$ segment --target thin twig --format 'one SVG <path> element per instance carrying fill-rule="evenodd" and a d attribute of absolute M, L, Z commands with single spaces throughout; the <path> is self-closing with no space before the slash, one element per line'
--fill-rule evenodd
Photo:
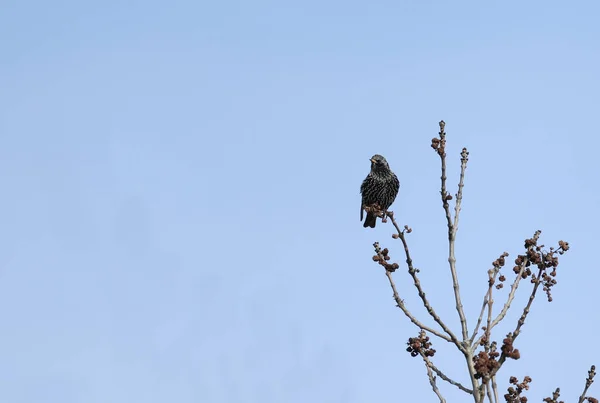
<path fill-rule="evenodd" d="M 490 389 L 489 380 L 488 383 L 485 384 L 485 387 L 488 399 L 490 403 L 493 403 L 492 396 L 491 387 Z"/>
<path fill-rule="evenodd" d="M 455 244 L 457 231 L 459 226 L 459 217 L 461 209 L 465 173 L 468 160 L 468 152 L 466 148 L 463 148 L 461 154 L 461 169 L 458 187 L 458 191 L 456 195 L 455 210 L 453 229 L 453 233 L 450 244 L 449 251 L 449 258 L 451 269 L 453 276 L 456 304 L 461 323 L 463 340 L 468 340 L 468 327 L 466 318 L 461 300 L 459 288 L 458 277 L 456 270 Z"/>
<path fill-rule="evenodd" d="M 496 282 L 497 275 L 499 274 L 500 266 L 496 266 L 488 271 L 488 289 L 484 297 L 480 313 L 478 317 L 477 324 L 472 333 L 469 344 L 471 345 L 473 349 L 476 349 L 485 336 L 482 336 L 474 345 L 474 341 L 478 333 L 482 321 L 486 306 L 493 303 L 492 296 L 493 290 L 493 286 Z M 521 268 L 521 269 L 511 287 L 511 290 L 508 298 L 501 312 L 495 320 L 487 324 L 486 328 L 490 331 L 495 326 L 504 318 L 512 302 L 522 274 L 525 269 L 524 263 Z"/>
<path fill-rule="evenodd" d="M 484 390 L 480 388 L 479 382 L 475 376 L 475 371 L 473 363 L 473 353 L 467 346 L 469 342 L 468 337 L 468 328 L 463 306 L 461 301 L 459 284 L 456 266 L 455 246 L 456 232 L 459 221 L 459 213 L 461 208 L 462 192 L 466 167 L 468 159 L 468 152 L 464 147 L 461 156 L 461 170 L 455 210 L 456 216 L 453 223 L 450 210 L 449 201 L 453 197 L 447 192 L 446 183 L 447 178 L 446 171 L 446 154 L 445 150 L 446 142 L 445 123 L 442 119 L 439 123 L 440 130 L 439 135 L 439 139 L 435 138 L 432 141 L 432 146 L 439 156 L 441 163 L 441 197 L 447 221 L 449 247 L 448 260 L 452 277 L 456 309 L 460 318 L 463 341 L 463 343 L 457 345 L 465 357 L 467 364 L 476 402 L 480 402 L 484 400 L 485 394 Z"/>
<path fill-rule="evenodd" d="M 513 341 L 517 338 L 520 333 L 521 328 L 524 324 L 526 318 L 530 311 L 531 306 L 535 298 L 539 286 L 542 282 L 541 276 L 544 269 L 539 269 L 538 275 L 535 282 L 527 304 L 523 310 L 523 312 L 517 323 L 517 325 L 511 335 L 511 340 Z M 507 358 L 506 354 L 503 351 L 498 361 L 498 366 L 491 375 L 494 376 L 498 371 L 501 367 Z"/>
<path fill-rule="evenodd" d="M 453 380 L 447 376 L 440 370 L 422 353 L 421 352 L 422 357 L 431 368 L 440 378 L 449 383 L 457 387 L 461 390 L 469 394 L 473 394 L 472 390 L 465 387 L 460 383 L 456 381 Z"/>
<path fill-rule="evenodd" d="M 469 343 L 472 346 L 475 338 L 477 335 L 484 315 L 485 309 L 488 303 L 489 293 L 490 295 L 492 284 L 490 284 L 489 288 L 484 297 L 480 313 L 478 317 L 477 323 L 474 329 L 473 330 Z"/>
<path fill-rule="evenodd" d="M 498 391 L 498 387 L 496 382 L 496 378 L 497 377 L 493 376 L 491 378 L 492 385 L 492 389 L 494 394 L 494 403 L 498 403 L 499 401 Z"/>
<path fill-rule="evenodd" d="M 485 401 L 486 390 L 485 386 L 487 385 L 483 383 L 478 387 L 478 394 L 477 394 L 473 396 L 478 396 L 479 400 L 476 401 L 481 403 Z"/>
<path fill-rule="evenodd" d="M 395 301 L 397 305 L 410 320 L 414 324 L 421 329 L 427 332 L 435 335 L 448 342 L 453 342 L 450 337 L 441 332 L 426 325 L 419 321 L 407 308 L 403 301 L 400 297 L 396 288 L 391 272 L 386 270 L 386 275 L 390 283 L 390 285 L 393 291 L 393 296 Z"/>
<path fill-rule="evenodd" d="M 519 284 L 522 278 L 523 273 L 526 269 L 526 265 L 529 260 L 526 256 L 523 260 L 519 273 L 516 275 L 515 280 L 511 286 L 511 289 L 508 296 L 506 301 L 501 311 L 495 319 L 490 323 L 488 323 L 488 330 L 490 331 L 499 323 L 503 320 L 513 301 Z M 479 337 L 476 343 L 472 344 L 472 348 L 474 351 L 486 335 Z"/>
<path fill-rule="evenodd" d="M 440 125 L 440 144 L 437 150 L 441 161 L 441 197 L 446 217 L 448 230 L 449 250 L 448 260 L 450 267 L 452 278 L 456 307 L 460 320 L 463 339 L 466 342 L 468 338 L 468 330 L 466 318 L 461 300 L 459 283 L 456 269 L 455 242 L 459 219 L 459 215 L 461 208 L 462 192 L 466 167 L 468 159 L 468 152 L 464 147 L 461 156 L 461 170 L 459 182 L 459 186 L 455 208 L 455 215 L 453 223 L 450 210 L 449 201 L 452 197 L 448 194 L 446 184 L 447 177 L 446 172 L 446 158 L 445 145 L 446 143 L 445 122 L 441 120 Z"/>
<path fill-rule="evenodd" d="M 446 155 L 445 150 L 446 140 L 445 138 L 446 134 L 444 130 L 445 126 L 445 122 L 441 121 L 439 124 L 440 128 L 440 144 L 437 150 L 439 156 L 441 161 L 441 194 L 444 210 L 446 214 L 447 223 L 448 231 L 448 236 L 451 241 L 453 233 L 453 228 L 452 219 L 449 206 L 449 200 L 452 200 L 448 193 L 446 189 L 446 182 L 447 178 L 446 173 Z"/>
<path fill-rule="evenodd" d="M 483 302 L 480 313 L 478 317 L 477 323 L 472 333 L 471 337 L 469 341 L 470 346 L 473 346 L 474 340 L 478 333 L 484 315 L 485 309 L 488 305 L 490 300 L 492 297 L 492 288 L 495 282 L 497 275 L 499 271 L 499 268 L 495 268 L 488 271 L 488 289 L 484 297 Z M 474 345 L 478 346 L 481 341 L 485 335 L 477 341 L 478 342 Z M 476 348 L 476 347 L 472 347 L 473 352 Z"/>
<path fill-rule="evenodd" d="M 515 329 L 512 333 L 512 339 L 513 341 L 517 338 L 520 333 L 521 328 L 524 324 L 526 318 L 530 311 L 531 306 L 535 297 L 537 290 L 539 286 L 542 282 L 542 275 L 543 269 L 539 269 L 532 292 L 530 296 L 527 304 L 523 311 L 521 316 L 518 321 L 517 325 Z"/>
<path fill-rule="evenodd" d="M 413 280 L 414 285 L 417 290 L 425 308 L 430 315 L 440 326 L 449 337 L 451 342 L 453 342 L 459 349 L 463 348 L 460 342 L 451 330 L 437 314 L 427 298 L 425 293 L 422 288 L 420 281 L 417 275 L 417 270 L 414 268 L 408 245 L 406 240 L 404 231 L 401 230 L 394 217 L 393 212 L 389 211 L 386 215 L 391 219 L 393 226 L 397 229 L 398 237 L 402 242 L 404 248 L 408 270 Z M 448 340 L 448 337 L 443 339 Z"/>
<path fill-rule="evenodd" d="M 494 303 L 493 296 L 493 289 L 490 289 L 489 293 L 488 304 L 488 313 L 487 317 L 486 328 L 484 333 L 484 337 L 486 341 L 486 345 L 489 345 L 489 341 L 491 336 L 491 329 L 492 317 L 493 301 Z"/>
<path fill-rule="evenodd" d="M 422 354 L 426 367 L 430 384 L 434 392 L 438 397 L 440 401 L 440 403 L 445 403 L 446 401 L 439 390 L 436 383 L 436 378 L 433 374 L 432 369 L 428 363 L 428 359 Z"/>
<path fill-rule="evenodd" d="M 594 378 L 596 374 L 594 365 L 593 364 L 588 372 L 588 378 L 587 376 L 585 387 L 579 399 L 578 403 L 583 403 L 585 400 L 587 391 L 591 385 L 594 381 Z"/>

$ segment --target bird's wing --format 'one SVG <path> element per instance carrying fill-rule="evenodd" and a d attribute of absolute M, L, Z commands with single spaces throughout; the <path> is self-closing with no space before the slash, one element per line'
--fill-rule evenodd
<path fill-rule="evenodd" d="M 364 189 L 365 185 L 365 181 L 364 180 L 360 187 L 361 199 L 361 206 L 360 217 L 360 221 L 364 220 L 363 219 L 363 215 L 364 211 L 363 206 L 363 194 L 362 196 Z"/>

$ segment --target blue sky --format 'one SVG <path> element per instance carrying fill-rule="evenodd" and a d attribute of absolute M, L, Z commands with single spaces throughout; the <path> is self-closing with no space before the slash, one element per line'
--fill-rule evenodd
<path fill-rule="evenodd" d="M 539 298 L 516 345 L 523 359 L 505 365 L 503 388 L 509 375 L 534 377 L 529 398 L 537 402 L 560 385 L 565 401 L 579 395 L 590 364 L 600 364 L 600 350 L 587 342 L 599 330 L 596 311 L 599 210 L 597 128 L 600 59 L 598 18 L 600 4 L 592 1 L 418 2 L 224 2 L 10 1 L 0 2 L 0 242 L 0 357 L 0 401 L 13 403 L 130 402 L 435 402 L 421 363 L 404 352 L 406 339 L 418 332 L 395 307 L 384 273 L 371 261 L 373 241 L 381 241 L 402 264 L 400 243 L 391 239 L 391 225 L 365 231 L 359 221 L 359 187 L 374 153 L 384 154 L 402 182 L 394 209 L 400 222 L 414 228 L 409 240 L 423 285 L 437 311 L 457 329 L 446 259 L 444 217 L 439 201 L 439 162 L 429 143 L 441 118 L 447 122 L 450 183 L 455 190 L 461 147 L 471 151 L 457 249 L 463 296 L 472 329 L 491 262 L 506 249 L 513 259 L 536 229 L 542 229 L 546 246 L 565 238 L 573 247 L 563 258 L 551 305 Z M 437 365 L 463 381 L 461 359 L 438 342 Z M 403 269 L 395 277 L 410 310 L 426 317 Z M 463 396 L 443 384 L 449 402 Z M 513 326 L 499 327 L 498 339 Z"/>

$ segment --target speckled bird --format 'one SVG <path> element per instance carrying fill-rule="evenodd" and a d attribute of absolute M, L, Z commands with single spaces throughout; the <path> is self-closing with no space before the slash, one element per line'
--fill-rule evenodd
<path fill-rule="evenodd" d="M 376 204 L 385 212 L 391 205 L 394 201 L 398 193 L 400 184 L 398 178 L 391 170 L 387 161 L 383 156 L 376 154 L 370 159 L 371 163 L 371 170 L 363 182 L 360 191 L 362 195 L 361 212 L 360 219 L 363 219 L 364 208 Z M 368 212 L 363 226 L 368 227 L 375 228 L 377 215 Z"/>

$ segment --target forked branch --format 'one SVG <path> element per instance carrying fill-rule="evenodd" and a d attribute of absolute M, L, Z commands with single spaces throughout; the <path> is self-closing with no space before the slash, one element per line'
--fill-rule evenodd
<path fill-rule="evenodd" d="M 382 249 L 377 241 L 374 245 L 376 255 L 373 256 L 373 260 L 377 262 L 385 268 L 387 277 L 393 292 L 393 297 L 397 305 L 409 319 L 414 324 L 422 330 L 435 335 L 448 342 L 452 342 L 452 339 L 447 335 L 426 325 L 417 319 L 408 309 L 398 293 L 392 274 L 398 267 L 397 263 L 386 263 L 390 258 L 388 248 Z"/>
<path fill-rule="evenodd" d="M 445 123 L 442 119 L 439 124 L 440 129 L 439 138 L 432 139 L 432 148 L 436 151 L 440 158 L 441 164 L 441 198 L 447 221 L 449 246 L 448 259 L 453 282 L 453 286 L 456 308 L 460 319 L 463 341 L 467 342 L 468 336 L 468 327 L 466 318 L 461 300 L 459 282 L 456 267 L 455 244 L 456 237 L 459 221 L 464 183 L 464 178 L 468 160 L 468 151 L 464 147 L 461 153 L 461 169 L 458 190 L 456 197 L 455 212 L 454 221 L 452 219 L 449 202 L 453 197 L 448 193 L 446 183 L 447 179 L 446 168 L 446 142 Z"/>

